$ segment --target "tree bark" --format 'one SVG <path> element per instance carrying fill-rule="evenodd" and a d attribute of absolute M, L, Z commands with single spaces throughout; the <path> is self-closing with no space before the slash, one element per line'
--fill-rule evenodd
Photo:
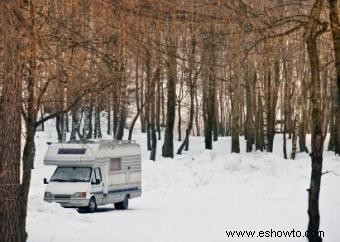
<path fill-rule="evenodd" d="M 177 72 L 177 68 L 176 51 L 177 53 L 175 37 L 174 35 L 173 37 L 174 31 L 170 31 L 168 38 L 169 38 L 169 48 L 168 52 L 169 56 L 168 64 L 167 89 L 168 89 L 167 94 L 167 112 L 165 134 L 164 139 L 164 143 L 162 147 L 162 157 L 169 157 L 174 158 L 173 133 L 175 119 L 176 107 L 176 94 Z M 170 27 L 171 30 L 174 27 Z"/>
<path fill-rule="evenodd" d="M 121 69 L 121 73 L 124 73 L 122 77 L 120 89 L 120 97 L 119 117 L 117 130 L 116 137 L 114 137 L 118 140 L 122 140 L 124 136 L 124 130 L 126 125 L 126 121 L 128 112 L 127 107 L 128 98 L 127 93 L 127 89 L 125 77 L 125 64 L 122 64 Z"/>
<path fill-rule="evenodd" d="M 299 119 L 298 114 L 296 114 L 294 120 L 293 129 L 292 146 L 291 159 L 293 159 L 294 160 L 296 156 L 297 148 L 297 142 L 299 126 Z"/>
<path fill-rule="evenodd" d="M 107 103 L 107 135 L 111 135 L 111 96 L 109 93 L 108 96 L 109 101 Z"/>
<path fill-rule="evenodd" d="M 144 111 L 144 121 L 146 126 L 147 146 L 147 150 L 150 151 L 151 151 L 152 147 L 151 140 L 151 136 L 150 117 L 151 119 L 150 110 L 152 100 L 151 99 L 146 102 L 146 103 Z M 145 64 L 146 72 L 145 85 L 146 87 L 145 92 L 146 96 L 145 99 L 150 96 L 150 92 L 151 78 L 152 80 L 151 74 L 152 76 L 151 57 L 150 53 L 147 49 L 146 53 Z"/>
<path fill-rule="evenodd" d="M 71 128 L 70 141 L 75 141 L 77 138 L 77 133 L 79 133 L 80 124 L 79 109 L 78 105 L 76 105 L 71 109 L 72 121 Z"/>
<path fill-rule="evenodd" d="M 338 0 L 328 0 L 330 7 L 330 23 L 332 35 L 334 51 L 335 53 L 335 60 L 336 64 L 335 66 L 336 72 L 337 94 L 335 113 L 335 137 L 334 141 L 335 153 L 339 155 L 340 155 L 340 25 L 339 21 L 338 4 Z"/>
<path fill-rule="evenodd" d="M 82 136 L 84 139 L 91 139 L 92 137 L 92 129 L 93 131 L 92 124 L 92 115 L 93 111 L 92 102 L 85 104 L 84 111 L 84 125 L 83 129 Z"/>
<path fill-rule="evenodd" d="M 144 133 L 146 132 L 147 125 L 146 124 L 145 116 L 144 112 L 148 109 L 146 108 L 144 109 L 142 109 L 140 115 L 141 128 L 141 132 Z M 140 79 L 140 103 L 144 103 L 144 96 L 145 92 L 144 90 L 145 88 L 143 75 L 142 75 Z M 144 70 L 142 67 L 142 74 L 144 71 Z"/>
<path fill-rule="evenodd" d="M 255 136 L 255 142 L 256 150 L 261 150 L 262 152 L 264 147 L 263 124 L 263 107 L 259 97 L 260 95 L 258 92 L 256 100 L 257 104 L 257 109 L 255 127 L 255 131 L 256 129 Z"/>
<path fill-rule="evenodd" d="M 19 32 L 19 25 L 17 17 L 19 13 L 18 1 L 8 1 L 0 3 L 0 11 L 2 15 L 2 44 L 4 57 L 4 71 L 1 91 L 0 92 L 0 184 L 0 240 L 5 242 L 10 241 L 21 242 L 21 222 L 20 211 L 21 207 L 20 198 L 20 164 L 21 142 L 21 105 L 22 83 L 20 79 L 20 70 L 19 55 L 20 51 Z"/>
<path fill-rule="evenodd" d="M 94 137 L 95 139 L 100 138 L 98 139 L 102 138 L 101 125 L 100 115 L 101 107 L 101 103 L 99 95 L 97 95 L 96 100 L 94 120 L 95 121 L 94 128 Z"/>
<path fill-rule="evenodd" d="M 155 74 L 155 78 L 152 79 L 149 88 L 150 86 L 149 94 L 151 98 L 150 107 L 150 123 L 151 141 L 151 145 L 150 160 L 156 161 L 157 138 L 155 125 L 156 117 L 156 108 L 155 101 L 156 97 L 155 93 L 156 83 L 159 81 L 160 77 L 160 70 L 158 67 Z"/>
<path fill-rule="evenodd" d="M 267 80 L 269 85 L 268 88 L 270 91 L 268 94 L 268 104 L 269 104 L 267 109 L 268 111 L 268 118 L 267 125 L 268 125 L 267 132 L 267 136 L 268 144 L 267 151 L 272 153 L 273 149 L 273 148 L 275 133 L 275 132 L 276 110 L 278 98 L 278 94 L 280 83 L 280 64 L 278 60 L 274 60 L 274 82 L 271 81 L 271 76 L 267 76 L 268 80 Z"/>
<path fill-rule="evenodd" d="M 319 197 L 322 173 L 323 151 L 323 142 L 324 142 L 322 130 L 321 93 L 320 66 L 317 45 L 317 38 L 319 34 L 319 26 L 318 22 L 320 17 L 322 6 L 322 0 L 316 0 L 310 12 L 310 20 L 308 24 L 305 28 L 306 42 L 309 59 L 311 74 L 311 91 L 312 113 L 312 138 L 311 143 L 312 149 L 311 158 L 312 162 L 311 166 L 312 166 L 311 176 L 308 200 L 308 213 L 309 217 L 308 230 L 310 234 L 308 237 L 309 242 L 321 242 L 322 238 L 319 236 L 311 236 L 311 232 L 315 235 L 319 232 L 320 219 L 319 208 Z"/>
<path fill-rule="evenodd" d="M 205 143 L 205 149 L 213 149 L 213 132 L 215 116 L 215 107 L 216 85 L 216 72 L 215 68 L 216 56 L 216 51 L 215 34 L 212 26 L 210 26 L 210 31 L 206 35 L 203 41 L 203 53 L 202 60 L 203 64 L 202 68 L 203 90 L 203 114 L 205 126 L 204 125 Z"/>
<path fill-rule="evenodd" d="M 195 100 L 195 109 L 196 107 L 195 115 L 195 121 L 196 131 L 196 135 L 198 136 L 202 135 L 200 133 L 200 128 L 199 109 L 198 100 L 197 93 L 196 91 Z"/>
<path fill-rule="evenodd" d="M 304 152 L 308 153 L 309 151 L 306 145 L 306 135 L 308 127 L 308 120 L 307 105 L 305 101 L 307 98 L 308 88 L 306 84 L 306 74 L 302 80 L 302 94 L 301 99 L 302 97 L 301 108 L 301 118 L 299 134 L 299 146 L 300 152 Z"/>
<path fill-rule="evenodd" d="M 240 153 L 240 146 L 239 142 L 240 130 L 240 112 L 239 93 L 239 89 L 240 87 L 238 78 L 233 78 L 232 83 L 231 99 L 232 119 L 232 125 L 231 129 L 232 135 L 231 140 L 232 138 L 231 151 L 233 153 Z"/>
<path fill-rule="evenodd" d="M 196 50 L 196 40 L 195 36 L 192 36 L 191 45 L 191 51 L 189 55 L 189 69 L 187 85 L 189 90 L 190 100 L 190 106 L 189 115 L 188 126 L 186 130 L 186 135 L 181 145 L 177 151 L 177 154 L 182 154 L 183 149 L 188 150 L 189 150 L 189 139 L 193 126 L 195 110 L 195 101 L 197 85 L 197 77 L 198 73 L 197 71 L 194 76 L 193 72 L 195 67 L 194 63 Z"/>
<path fill-rule="evenodd" d="M 181 122 L 182 124 L 181 109 L 181 101 L 178 100 L 177 102 L 178 106 L 177 110 L 178 114 L 178 123 L 177 127 L 178 133 L 178 141 L 182 141 Z"/>
<path fill-rule="evenodd" d="M 158 136 L 158 140 L 161 140 L 161 116 L 160 118 L 161 112 L 161 85 L 163 85 L 161 80 L 161 76 L 159 76 L 159 78 L 157 80 L 157 93 L 156 110 L 156 125 Z"/>
<path fill-rule="evenodd" d="M 253 99 L 254 91 L 254 87 L 252 78 L 251 74 L 249 70 L 247 70 L 247 74 L 246 87 L 245 85 L 246 91 L 246 120 L 245 125 L 246 125 L 245 129 L 246 143 L 246 152 L 251 152 L 255 143 L 255 129 L 254 124 Z"/>
<path fill-rule="evenodd" d="M 327 150 L 330 151 L 335 151 L 336 135 L 337 130 L 336 129 L 336 120 L 335 115 L 336 117 L 336 110 L 335 112 L 336 107 L 335 106 L 335 102 L 337 102 L 337 100 L 334 100 L 334 102 L 331 106 L 330 119 L 330 132 L 329 130 L 330 136 Z"/>
<path fill-rule="evenodd" d="M 283 66 L 284 70 L 285 78 L 284 87 L 284 92 L 283 97 L 284 95 L 283 106 L 283 113 L 284 111 L 283 120 L 283 151 L 284 159 L 288 159 L 287 152 L 287 140 L 286 136 L 288 128 L 287 129 L 288 120 L 287 122 L 288 116 L 288 100 L 289 96 L 288 91 L 288 85 L 289 79 L 290 77 L 288 73 L 287 62 L 285 61 Z"/>

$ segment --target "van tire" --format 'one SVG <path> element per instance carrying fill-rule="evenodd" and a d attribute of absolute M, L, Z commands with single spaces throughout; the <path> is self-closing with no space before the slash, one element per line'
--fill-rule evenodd
<path fill-rule="evenodd" d="M 92 213 L 96 211 L 97 210 L 97 206 L 95 197 L 91 197 L 90 202 L 89 200 L 89 204 L 87 208 L 87 212 Z"/>
<path fill-rule="evenodd" d="M 114 205 L 115 209 L 120 210 L 124 210 L 128 209 L 128 207 L 129 201 L 128 196 L 125 196 L 124 200 L 122 202 L 114 203 Z"/>

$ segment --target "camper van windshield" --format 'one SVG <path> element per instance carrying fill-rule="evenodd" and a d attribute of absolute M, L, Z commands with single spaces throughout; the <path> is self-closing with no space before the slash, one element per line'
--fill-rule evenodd
<path fill-rule="evenodd" d="M 88 167 L 58 167 L 54 173 L 51 179 L 51 181 L 60 182 L 89 182 L 91 176 L 92 168 Z"/>

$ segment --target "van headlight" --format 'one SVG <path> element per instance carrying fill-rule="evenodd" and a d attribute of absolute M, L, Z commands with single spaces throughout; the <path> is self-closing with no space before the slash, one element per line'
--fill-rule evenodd
<path fill-rule="evenodd" d="M 52 199 L 52 193 L 50 192 L 45 192 L 44 198 L 47 199 Z"/>
<path fill-rule="evenodd" d="M 86 198 L 86 192 L 77 192 L 73 194 L 72 197 L 73 198 Z"/>

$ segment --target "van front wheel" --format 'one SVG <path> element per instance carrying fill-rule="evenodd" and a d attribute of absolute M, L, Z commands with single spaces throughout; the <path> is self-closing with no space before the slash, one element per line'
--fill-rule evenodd
<path fill-rule="evenodd" d="M 129 201 L 127 196 L 125 196 L 124 200 L 122 202 L 114 203 L 114 205 L 115 209 L 120 210 L 124 210 L 128 209 L 128 207 Z"/>
<path fill-rule="evenodd" d="M 91 197 L 90 202 L 89 200 L 89 204 L 87 210 L 89 213 L 92 213 L 96 211 L 97 207 L 96 201 L 94 197 Z"/>

